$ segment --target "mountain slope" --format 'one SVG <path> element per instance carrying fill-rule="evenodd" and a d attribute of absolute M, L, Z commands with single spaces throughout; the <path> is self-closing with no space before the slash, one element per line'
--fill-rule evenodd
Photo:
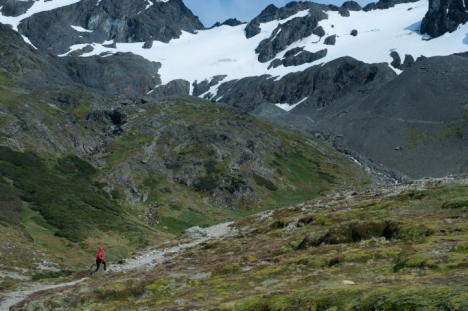
<path fill-rule="evenodd" d="M 354 310 L 466 310 L 468 306 L 466 300 L 467 264 L 466 255 L 468 243 L 466 215 L 466 176 L 433 180 L 427 179 L 422 181 L 390 186 L 359 194 L 346 193 L 248 217 L 232 224 L 238 235 L 221 239 L 214 238 L 166 260 L 150 269 L 104 274 L 87 279 L 76 286 L 38 293 L 17 307 L 27 310 L 53 305 L 56 310 L 80 309 L 97 310 L 108 308 L 118 310 L 132 309 L 147 310 Z M 152 254 L 165 251 L 159 247 L 147 251 Z"/>

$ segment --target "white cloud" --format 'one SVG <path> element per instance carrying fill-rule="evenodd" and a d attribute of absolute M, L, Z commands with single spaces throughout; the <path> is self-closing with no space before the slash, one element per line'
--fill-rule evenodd
<path fill-rule="evenodd" d="M 210 27 L 217 22 L 222 22 L 230 18 L 236 18 L 243 22 L 248 22 L 256 16 L 271 3 L 278 7 L 283 7 L 292 0 L 183 0 L 185 4 L 194 14 L 198 16 L 205 27 Z M 328 4 L 341 5 L 345 0 L 341 1 L 333 0 L 314 0 L 314 2 Z M 377 2 L 370 0 L 359 0 L 355 1 L 363 5 L 372 2 Z"/>

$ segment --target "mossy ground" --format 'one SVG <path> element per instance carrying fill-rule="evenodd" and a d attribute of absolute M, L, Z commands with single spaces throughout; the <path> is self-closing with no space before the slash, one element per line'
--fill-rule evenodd
<path fill-rule="evenodd" d="M 53 301 L 65 306 L 57 309 L 98 310 L 311 310 L 468 310 L 468 295 L 466 289 L 468 285 L 468 233 L 467 208 L 455 206 L 448 208 L 446 202 L 463 201 L 467 187 L 463 184 L 427 183 L 420 182 L 400 185 L 398 190 L 379 189 L 361 194 L 312 201 L 247 217 L 234 223 L 239 233 L 233 238 L 206 242 L 159 266 L 150 271 L 125 274 L 117 273 L 90 280 L 80 286 L 80 296 L 65 288 L 55 292 L 53 298 L 46 293 L 25 305 L 21 310 L 30 310 Z M 98 291 L 90 290 L 98 285 L 102 289 Z M 310 241 L 322 241 L 316 245 Z"/>

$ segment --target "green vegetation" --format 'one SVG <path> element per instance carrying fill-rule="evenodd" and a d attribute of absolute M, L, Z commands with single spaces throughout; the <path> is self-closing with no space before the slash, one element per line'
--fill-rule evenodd
<path fill-rule="evenodd" d="M 74 309 L 101 310 L 147 309 L 168 310 L 278 310 L 416 310 L 468 310 L 467 278 L 468 274 L 468 225 L 464 205 L 466 189 L 466 175 L 450 183 L 416 182 L 395 186 L 393 193 L 379 189 L 352 196 L 345 195 L 312 201 L 247 217 L 234 223 L 238 233 L 233 237 L 221 240 L 212 240 L 186 251 L 178 257 L 145 272 L 137 271 L 127 274 L 115 274 L 87 281 L 87 291 L 81 284 L 79 296 L 70 289 L 59 289 L 60 296 L 44 293 L 24 306 L 25 310 L 34 310 L 35 306 L 55 301 L 60 307 L 56 310 Z M 98 284 L 103 289 L 93 290 Z"/>
<path fill-rule="evenodd" d="M 93 166 L 75 156 L 69 156 L 58 160 L 55 168 L 48 168 L 36 154 L 16 152 L 6 147 L 0 147 L 0 177 L 12 180 L 15 187 L 12 191 L 12 185 L 7 185 L 11 199 L 9 202 L 18 202 L 19 197 L 13 197 L 13 190 L 20 191 L 22 200 L 30 203 L 32 208 L 40 213 L 48 223 L 58 229 L 55 234 L 76 242 L 84 240 L 95 230 L 132 230 L 121 218 L 122 210 L 109 198 L 107 193 L 98 188 L 93 186 L 93 180 L 97 172 Z"/>

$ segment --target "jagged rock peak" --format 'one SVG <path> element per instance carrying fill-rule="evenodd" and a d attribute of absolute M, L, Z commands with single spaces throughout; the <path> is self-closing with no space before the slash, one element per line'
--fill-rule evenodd
<path fill-rule="evenodd" d="M 161 1 L 153 0 L 136 0 L 132 1 L 120 0 L 100 0 L 97 5 L 96 0 L 83 0 L 79 2 L 52 10 L 38 13 L 24 20 L 18 27 L 19 31 L 28 38 L 37 48 L 55 55 L 66 53 L 71 45 L 98 42 L 102 43 L 109 40 L 116 42 L 145 42 L 151 39 L 168 43 L 172 38 L 178 38 L 185 31 L 193 33 L 197 30 L 204 29 L 203 25 L 184 4 L 182 0 Z"/>
<path fill-rule="evenodd" d="M 210 29 L 221 26 L 225 25 L 233 27 L 244 24 L 247 24 L 244 22 L 242 22 L 238 20 L 235 18 L 230 18 L 228 19 L 222 23 L 218 22 L 215 23 Z"/>

